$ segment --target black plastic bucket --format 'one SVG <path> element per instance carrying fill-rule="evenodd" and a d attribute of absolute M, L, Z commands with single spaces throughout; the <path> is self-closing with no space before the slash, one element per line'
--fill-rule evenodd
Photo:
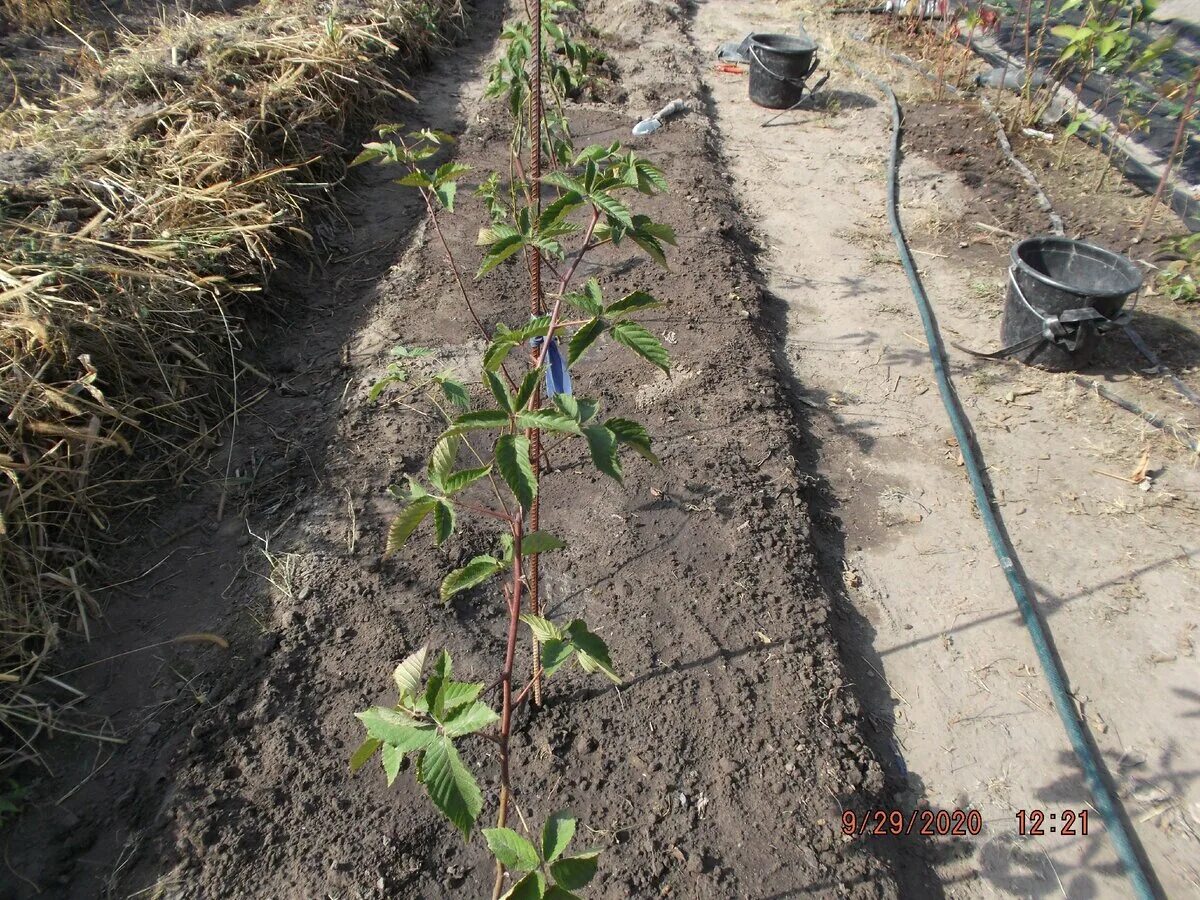
<path fill-rule="evenodd" d="M 749 82 L 749 98 L 757 105 L 771 109 L 787 109 L 797 104 L 803 95 L 804 83 L 818 65 L 815 43 L 806 37 L 778 34 L 754 34 L 750 36 L 748 51 L 750 59 Z"/>
<path fill-rule="evenodd" d="M 1057 371 L 1079 369 L 1090 363 L 1101 335 L 1126 320 L 1121 314 L 1127 300 L 1141 288 L 1144 275 L 1130 259 L 1097 246 L 1060 237 L 1027 238 L 1012 247 L 1008 289 L 1001 329 L 1003 344 L 1009 347 L 1029 341 L 1030 346 L 1012 355 L 1024 362 Z"/>

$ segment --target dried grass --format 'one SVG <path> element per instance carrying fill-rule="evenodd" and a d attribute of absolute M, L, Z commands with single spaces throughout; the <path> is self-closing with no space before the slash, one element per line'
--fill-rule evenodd
<path fill-rule="evenodd" d="M 71 20 L 75 11 L 73 0 L 0 0 L 0 26 L 9 26 L 17 30 L 40 31 L 48 28 L 59 22 L 65 23 Z"/>
<path fill-rule="evenodd" d="M 381 101 L 396 93 L 396 60 L 415 65 L 462 20 L 460 0 L 386 0 L 352 14 L 298 15 L 296 3 L 243 16 L 186 17 L 141 38 L 129 35 L 109 52 L 81 53 L 81 80 L 50 109 L 19 101 L 0 115 L 0 150 L 15 150 L 35 174 L 0 183 L 0 726 L 0 769 L 32 755 L 30 736 L 56 721 L 41 692 L 61 626 L 87 630 L 100 608 L 86 586 L 96 567 L 95 551 L 114 518 L 147 501 L 149 482 L 177 475 L 217 443 L 217 431 L 232 407 L 231 367 L 241 342 L 238 310 L 261 285 L 281 242 L 308 239 L 302 228 L 305 206 L 326 196 L 323 184 L 339 176 L 347 144 L 372 123 Z"/>

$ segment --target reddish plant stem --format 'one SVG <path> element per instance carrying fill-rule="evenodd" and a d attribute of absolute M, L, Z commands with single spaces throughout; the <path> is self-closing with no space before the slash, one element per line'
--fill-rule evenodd
<path fill-rule="evenodd" d="M 590 240 L 599 221 L 601 213 L 598 209 L 594 209 L 593 216 L 585 235 L 584 242 L 570 268 L 562 278 L 551 314 L 551 320 L 548 326 L 547 333 L 534 363 L 535 368 L 540 368 L 544 363 L 551 342 L 554 338 L 555 332 L 560 325 L 559 317 L 561 309 L 563 295 L 580 262 L 588 250 L 593 249 Z"/>
<path fill-rule="evenodd" d="M 1194 69 L 1192 80 L 1189 85 L 1173 142 L 1163 173 L 1137 234 L 1137 240 L 1141 240 L 1161 199 L 1171 174 L 1176 157 L 1181 147 L 1196 98 L 1197 89 L 1200 84 L 1200 65 Z"/>
<path fill-rule="evenodd" d="M 510 788 L 510 745 L 513 703 L 512 680 L 523 592 L 522 571 L 523 509 L 518 508 L 517 519 L 512 523 L 513 549 L 512 580 L 508 594 L 509 612 L 509 623 L 505 656 L 501 677 L 502 703 L 500 726 L 498 737 L 500 764 L 500 792 L 497 827 L 506 827 Z M 498 900 L 503 892 L 504 865 L 497 860 L 493 900 Z"/>
<path fill-rule="evenodd" d="M 566 273 L 562 276 L 557 292 L 559 296 L 565 293 L 578 267 L 586 253 L 598 245 L 592 245 L 591 240 L 601 216 L 601 211 L 597 208 L 593 208 L 593 215 L 584 237 L 584 241 Z"/>

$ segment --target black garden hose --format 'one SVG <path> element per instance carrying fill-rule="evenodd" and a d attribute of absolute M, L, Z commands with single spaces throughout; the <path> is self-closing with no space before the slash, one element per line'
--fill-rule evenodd
<path fill-rule="evenodd" d="M 925 292 L 903 232 L 898 210 L 898 180 L 901 151 L 901 108 L 890 86 L 842 58 L 857 75 L 874 83 L 891 102 L 893 131 L 889 167 L 887 214 L 900 257 L 921 317 L 940 394 L 959 445 L 980 515 L 1033 643 L 1060 718 L 1085 777 L 1093 799 L 1136 896 L 1148 900 L 1161 893 L 1109 781 L 1099 753 L 1090 738 L 1071 697 L 1064 668 L 1053 647 L 1051 637 L 1036 608 L 1009 537 L 994 506 L 973 432 L 949 376 L 945 349 L 928 296 Z"/>

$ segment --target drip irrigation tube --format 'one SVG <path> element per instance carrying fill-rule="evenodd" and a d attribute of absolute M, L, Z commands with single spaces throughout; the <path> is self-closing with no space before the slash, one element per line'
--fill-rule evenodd
<path fill-rule="evenodd" d="M 1171 435 L 1186 448 L 1194 453 L 1200 453 L 1200 445 L 1187 434 L 1186 430 L 1165 420 L 1161 416 L 1115 394 L 1096 381 L 1075 374 L 1072 379 L 1082 387 L 1095 392 L 1099 396 L 1141 418 L 1149 424 Z"/>
<path fill-rule="evenodd" d="M 1147 360 L 1154 367 L 1167 377 L 1179 393 L 1187 399 L 1194 405 L 1200 408 L 1200 396 L 1180 379 L 1167 367 L 1160 362 L 1157 356 L 1145 342 L 1138 332 L 1134 330 L 1131 324 L 1125 322 L 1124 327 L 1126 335 L 1134 346 Z"/>
<path fill-rule="evenodd" d="M 1098 811 L 1136 895 L 1144 900 L 1158 896 L 1152 871 L 1141 855 L 1134 835 L 1110 785 L 1101 760 L 1075 707 L 1067 685 L 1066 674 L 1034 603 L 1005 528 L 993 506 L 976 442 L 948 373 L 946 353 L 933 312 L 906 241 L 898 214 L 898 177 L 901 152 L 901 108 L 890 86 L 843 58 L 844 62 L 860 77 L 871 81 L 890 100 L 893 130 L 889 166 L 887 209 L 889 223 L 922 321 L 941 398 L 959 444 L 981 518 L 1028 631 L 1047 680 L 1059 716 L 1080 765 Z"/>

